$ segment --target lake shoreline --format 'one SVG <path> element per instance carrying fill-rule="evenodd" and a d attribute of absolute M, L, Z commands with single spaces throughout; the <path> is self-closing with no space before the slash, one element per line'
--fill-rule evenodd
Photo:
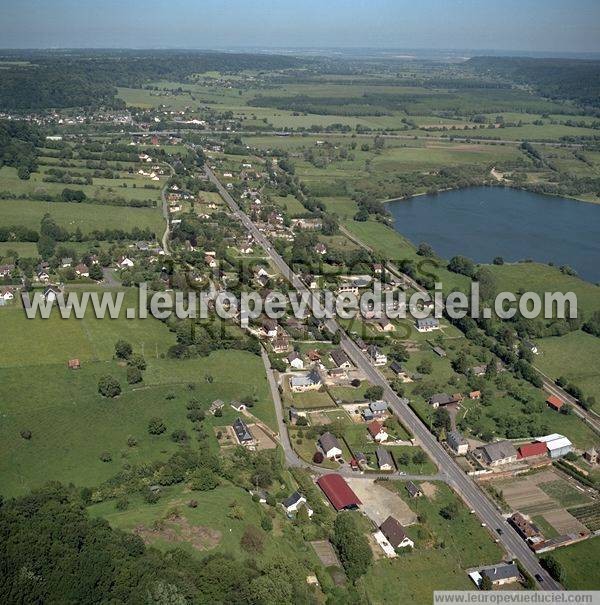
<path fill-rule="evenodd" d="M 501 187 L 518 191 L 523 191 L 542 196 L 567 199 L 588 204 L 596 205 L 600 205 L 600 199 L 596 200 L 589 200 L 567 195 L 537 192 L 524 187 L 519 187 L 497 182 L 498 183 L 486 183 L 464 187 L 455 188 L 451 187 L 438 189 L 436 191 L 416 193 L 408 196 L 387 199 L 381 201 L 382 205 L 392 202 L 408 201 L 414 198 L 432 195 L 431 196 L 452 191 L 468 190 L 474 188 L 484 187 L 495 188 Z"/>

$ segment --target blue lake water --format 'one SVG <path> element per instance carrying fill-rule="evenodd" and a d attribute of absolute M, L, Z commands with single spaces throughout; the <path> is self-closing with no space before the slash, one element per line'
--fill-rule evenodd
<path fill-rule="evenodd" d="M 428 242 L 441 257 L 450 258 L 455 255 L 463 255 L 477 262 L 491 262 L 495 256 L 501 256 L 508 262 L 526 259 L 570 266 L 583 278 L 594 283 L 600 282 L 600 205 L 502 187 L 474 187 L 390 202 L 386 204 L 393 217 L 395 229 L 415 243 Z"/>

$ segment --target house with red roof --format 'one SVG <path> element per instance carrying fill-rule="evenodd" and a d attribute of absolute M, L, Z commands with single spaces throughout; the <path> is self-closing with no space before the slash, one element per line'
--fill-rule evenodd
<path fill-rule="evenodd" d="M 369 433 L 374 440 L 378 442 L 382 442 L 386 441 L 389 437 L 382 424 L 376 420 L 375 420 L 368 424 L 367 428 Z"/>
<path fill-rule="evenodd" d="M 316 483 L 325 494 L 332 505 L 337 511 L 344 510 L 350 510 L 357 509 L 362 503 L 361 501 L 341 475 L 333 473 L 319 477 Z"/>

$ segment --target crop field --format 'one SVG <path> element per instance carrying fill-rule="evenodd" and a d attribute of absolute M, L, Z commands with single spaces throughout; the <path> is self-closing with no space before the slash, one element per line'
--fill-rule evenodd
<path fill-rule="evenodd" d="M 587 527 L 590 531 L 595 532 L 600 530 L 600 503 L 595 502 L 584 506 L 579 506 L 575 508 L 569 509 L 569 513 L 571 514 Z"/>

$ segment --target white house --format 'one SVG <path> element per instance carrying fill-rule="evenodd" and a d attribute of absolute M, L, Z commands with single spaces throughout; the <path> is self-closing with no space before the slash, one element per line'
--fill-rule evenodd
<path fill-rule="evenodd" d="M 440 325 L 438 319 L 433 317 L 429 317 L 424 319 L 417 319 L 416 324 L 416 330 L 422 333 L 429 332 L 440 329 Z"/>
<path fill-rule="evenodd" d="M 304 363 L 302 357 L 295 351 L 293 351 L 287 356 L 287 360 L 289 364 L 293 369 L 302 370 L 304 369 Z"/>
<path fill-rule="evenodd" d="M 123 269 L 130 268 L 134 266 L 134 261 L 125 256 L 120 256 L 117 260 L 116 264 L 119 269 Z"/>
<path fill-rule="evenodd" d="M 306 507 L 309 518 L 313 515 L 313 510 L 307 505 L 307 501 L 305 497 L 297 491 L 290 496 L 281 503 L 285 511 L 289 515 L 296 513 L 304 506 Z"/>

